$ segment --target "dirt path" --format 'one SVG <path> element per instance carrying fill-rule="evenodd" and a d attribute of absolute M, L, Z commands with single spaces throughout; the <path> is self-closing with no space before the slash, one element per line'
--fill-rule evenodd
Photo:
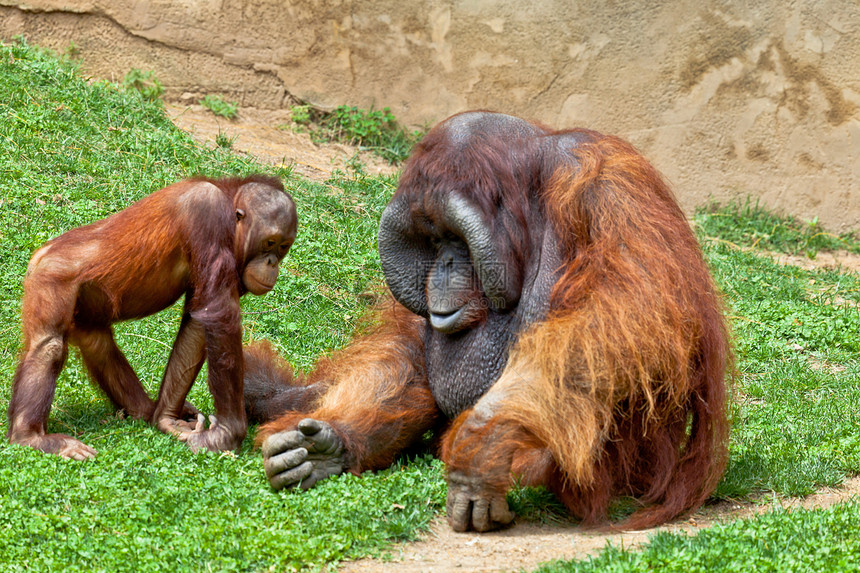
<path fill-rule="evenodd" d="M 523 523 L 502 531 L 483 534 L 453 532 L 443 518 L 435 520 L 429 533 L 418 542 L 396 545 L 390 552 L 391 560 L 368 559 L 342 564 L 339 570 L 348 573 L 388 572 L 395 573 L 415 573 L 424 572 L 443 573 L 464 571 L 485 572 L 532 570 L 542 563 L 562 559 L 568 560 L 596 554 L 609 542 L 616 546 L 637 547 L 656 531 L 686 532 L 694 534 L 699 530 L 714 524 L 763 513 L 774 507 L 772 503 L 732 502 L 724 501 L 701 509 L 687 519 L 645 531 L 605 533 L 584 531 L 576 526 L 557 526 Z M 844 501 L 860 493 L 860 476 L 846 480 L 840 488 L 824 490 L 804 498 L 780 499 L 779 504 L 784 508 L 818 508 Z"/>
<path fill-rule="evenodd" d="M 466 571 L 483 572 L 530 570 L 547 561 L 580 558 L 598 553 L 609 542 L 616 546 L 637 547 L 656 531 L 683 531 L 691 533 L 714 524 L 759 514 L 771 509 L 774 505 L 768 501 L 758 504 L 751 502 L 721 502 L 701 509 L 687 519 L 646 531 L 603 533 L 585 531 L 577 527 L 520 523 L 502 531 L 485 534 L 453 532 L 442 517 L 434 521 L 429 532 L 418 542 L 397 545 L 391 549 L 388 560 L 366 559 L 342 564 L 338 570 L 350 573 L 381 572 L 404 573 L 431 572 L 438 573 Z M 239 118 L 232 121 L 217 117 L 201 106 L 185 106 L 167 104 L 168 114 L 179 127 L 187 131 L 198 141 L 214 147 L 218 134 L 231 138 L 235 150 L 253 155 L 267 163 L 277 165 L 293 165 L 293 171 L 314 180 L 325 181 L 335 169 L 345 170 L 349 161 L 359 152 L 349 145 L 314 144 L 308 135 L 290 130 L 290 112 L 242 109 Z M 820 252 L 814 260 L 775 253 L 770 254 L 778 263 L 795 265 L 805 268 L 837 268 L 860 273 L 860 256 L 846 252 Z M 828 489 L 804 498 L 778 500 L 783 508 L 808 508 L 825 507 L 848 499 L 860 493 L 860 476 L 849 479 L 838 489 Z M 358 157 L 368 174 L 393 173 L 395 169 L 369 153 L 359 153 Z"/>

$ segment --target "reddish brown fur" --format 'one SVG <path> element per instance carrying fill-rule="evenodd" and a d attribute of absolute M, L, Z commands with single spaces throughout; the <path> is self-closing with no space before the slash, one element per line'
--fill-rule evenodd
<path fill-rule="evenodd" d="M 355 473 L 388 467 L 396 455 L 434 425 L 439 415 L 427 382 L 423 361 L 423 319 L 411 313 L 398 304 L 391 302 L 389 307 L 380 312 L 380 321 L 371 332 L 332 357 L 321 360 L 305 384 L 323 384 L 330 388 L 307 409 L 289 413 L 262 427 L 255 440 L 259 446 L 270 435 L 295 427 L 299 420 L 307 417 L 325 420 L 333 426 L 344 441 L 347 452 L 347 469 Z M 281 382 L 289 385 L 289 377 L 285 376 Z"/>
<path fill-rule="evenodd" d="M 553 164 L 539 196 L 539 207 L 562 244 L 563 272 L 553 288 L 547 318 L 530 325 L 511 348 L 504 371 L 474 407 L 459 414 L 443 435 L 441 455 L 450 472 L 479 478 L 483 496 L 503 494 L 515 479 L 531 485 L 546 484 L 574 514 L 590 525 L 605 522 L 610 501 L 616 496 L 635 495 L 643 506 L 618 527 L 644 528 L 669 520 L 697 507 L 711 494 L 725 467 L 728 430 L 725 377 L 732 358 L 719 297 L 687 221 L 660 175 L 626 142 L 592 132 L 572 131 L 583 136 L 573 151 L 579 166 L 561 160 Z M 271 434 L 295 428 L 300 418 L 311 417 L 331 422 L 353 457 L 350 470 L 374 469 L 426 428 L 435 414 L 427 383 L 411 386 L 404 381 L 423 377 L 426 320 L 397 309 L 378 332 L 348 348 L 337 361 L 325 364 L 330 387 L 320 400 L 330 406 L 288 415 L 262 429 L 258 443 Z M 459 164 L 443 151 L 436 155 L 419 145 L 407 169 L 423 178 L 404 191 L 416 194 L 409 201 L 431 214 L 439 195 L 456 191 L 480 206 L 495 235 L 512 234 L 512 257 L 519 266 L 529 251 L 528 233 L 540 230 L 523 228 L 522 223 L 535 217 L 528 197 L 530 180 L 521 180 L 498 151 L 509 143 L 501 137 L 483 140 L 464 151 L 473 155 Z M 405 419 L 427 420 L 403 433 L 393 432 Z M 434 130 L 426 139 L 436 145 L 445 132 Z M 385 449 L 385 457 L 367 454 Z M 420 389 L 420 399 L 406 394 Z"/>
<path fill-rule="evenodd" d="M 277 272 L 277 264 L 292 242 L 296 225 L 294 205 L 278 180 L 263 176 L 214 180 L 199 178 L 179 182 L 156 192 L 104 220 L 69 231 L 45 244 L 34 254 L 25 277 L 22 307 L 23 352 L 15 378 L 9 412 L 9 440 L 45 451 L 79 459 L 94 456 L 95 450 L 63 434 L 46 434 L 46 425 L 58 375 L 66 359 L 69 343 L 78 346 L 87 369 L 112 402 L 133 416 L 154 422 L 164 431 L 176 431 L 193 446 L 221 449 L 236 448 L 247 430 L 242 395 L 241 319 L 239 301 L 248 284 L 260 292 Z M 185 293 L 185 312 L 156 403 L 149 397 L 112 337 L 111 323 L 146 316 L 164 309 Z M 205 358 L 209 363 L 209 384 L 220 420 L 208 431 L 189 434 L 194 424 L 181 424 L 176 417 L 197 412 L 183 401 Z M 276 247 L 262 245 L 275 239 Z"/>
<path fill-rule="evenodd" d="M 244 381 L 246 398 L 245 406 L 249 422 L 256 423 L 271 421 L 289 410 L 304 410 L 311 407 L 320 394 L 327 388 L 325 383 L 312 383 L 304 376 L 295 374 L 289 364 L 278 355 L 274 347 L 269 342 L 263 341 L 252 344 L 245 349 L 244 360 L 246 374 Z"/>
<path fill-rule="evenodd" d="M 506 459 L 535 448 L 547 448 L 553 455 L 554 467 L 548 483 L 575 515 L 592 524 L 605 519 L 609 501 L 617 495 L 635 495 L 646 506 L 619 526 L 626 528 L 646 528 L 698 507 L 716 486 L 726 463 L 727 418 L 724 377 L 731 355 L 718 297 L 695 240 L 671 194 L 654 169 L 627 144 L 613 137 L 600 137 L 578 149 L 579 172 L 557 172 L 546 194 L 547 211 L 556 228 L 571 228 L 562 234 L 570 262 L 553 290 L 551 314 L 524 334 L 512 351 L 507 371 L 540 372 L 506 394 L 491 422 L 464 436 L 455 430 L 472 416 L 469 411 L 461 414 L 447 438 L 443 458 L 451 468 L 467 470 L 476 460 Z M 510 465 L 486 480 L 501 484 Z"/>

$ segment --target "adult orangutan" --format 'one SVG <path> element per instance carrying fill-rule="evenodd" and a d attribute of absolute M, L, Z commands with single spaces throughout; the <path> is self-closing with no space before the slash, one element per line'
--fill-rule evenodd
<path fill-rule="evenodd" d="M 272 487 L 309 486 L 330 475 L 383 468 L 402 450 L 442 422 L 441 455 L 448 469 L 447 517 L 453 529 L 486 531 L 509 523 L 514 517 L 505 499 L 512 482 L 547 486 L 586 525 L 604 521 L 613 496 L 635 496 L 642 505 L 619 526 L 643 529 L 698 507 L 714 489 L 726 462 L 727 419 L 725 377 L 731 351 L 719 298 L 696 241 L 671 192 L 652 166 L 625 141 L 586 130 L 555 131 L 508 115 L 474 112 L 454 116 L 434 128 L 420 143 L 404 169 L 398 190 L 381 217 L 378 248 L 387 284 L 395 298 L 375 331 L 321 365 L 307 380 L 294 380 L 288 367 L 265 344 L 246 349 L 246 402 L 254 417 L 272 420 L 258 434 Z"/>
<path fill-rule="evenodd" d="M 261 296 L 275 287 L 279 264 L 295 239 L 297 222 L 295 206 L 279 180 L 259 175 L 242 179 L 190 179 L 170 185 L 106 219 L 67 232 L 43 245 L 33 256 L 26 272 L 22 310 L 24 349 L 15 375 L 9 412 L 8 440 L 67 458 L 83 459 L 95 456 L 96 450 L 65 434 L 47 434 L 47 422 L 59 374 L 66 360 L 69 343 L 78 347 L 87 370 L 115 406 L 185 441 L 191 449 L 230 450 L 238 447 L 248 432 L 243 402 L 243 360 L 239 298 L 247 292 Z M 172 304 L 184 294 L 184 313 L 156 401 L 151 399 L 113 339 L 112 323 L 151 315 Z M 207 430 L 202 416 L 185 399 L 205 359 L 208 363 L 208 382 L 216 411 Z"/>

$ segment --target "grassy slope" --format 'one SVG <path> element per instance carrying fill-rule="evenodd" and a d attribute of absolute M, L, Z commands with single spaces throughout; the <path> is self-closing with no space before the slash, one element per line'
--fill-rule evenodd
<path fill-rule="evenodd" d="M 788 495 L 809 494 L 815 486 L 838 484 L 845 475 L 860 472 L 860 390 L 860 277 L 855 273 L 842 273 L 830 270 L 806 271 L 790 266 L 779 265 L 748 250 L 732 246 L 724 237 L 746 246 L 753 244 L 786 251 L 798 248 L 813 254 L 821 246 L 841 246 L 857 251 L 858 241 L 822 235 L 813 227 L 790 222 L 773 224 L 772 216 L 757 210 L 725 210 L 719 214 L 699 213 L 697 220 L 705 251 L 727 300 L 736 335 L 738 360 L 738 403 L 729 470 L 717 493 L 734 497 L 759 490 L 773 490 Z M 726 219 L 735 220 L 734 231 L 724 229 Z"/>
<path fill-rule="evenodd" d="M 189 453 L 185 447 L 139 422 L 116 419 L 106 401 L 91 386 L 74 354 L 60 378 L 49 430 L 75 434 L 101 452 L 93 463 L 70 463 L 23 447 L 0 446 L 0 570 L 51 569 L 66 564 L 81 570 L 159 570 L 168 565 L 175 570 L 250 570 L 297 567 L 369 553 L 389 538 L 408 538 L 438 510 L 445 491 L 438 462 L 426 459 L 363 479 L 360 487 L 347 475 L 307 495 L 275 495 L 267 487 L 259 454 L 246 445 L 238 456 Z M 224 152 L 201 149 L 167 120 L 159 106 L 105 83 L 87 84 L 73 69 L 22 45 L 0 47 L 0 215 L 2 302 L 0 310 L 0 403 L 7 404 L 18 350 L 20 285 L 30 254 L 42 242 L 66 230 L 104 216 L 173 181 L 199 172 L 212 176 L 247 173 L 260 169 L 248 159 Z M 265 297 L 243 299 L 245 337 L 272 338 L 291 361 L 307 369 L 318 353 L 342 345 L 350 337 L 353 319 L 365 309 L 359 295 L 379 276 L 375 245 L 375 221 L 394 188 L 390 180 L 339 179 L 323 185 L 290 178 L 287 184 L 299 207 L 300 236 L 284 263 L 277 289 Z M 147 320 L 117 325 L 117 340 L 151 392 L 156 390 L 179 319 L 179 306 Z M 204 382 L 198 381 L 190 397 L 204 411 L 212 406 Z M 0 433 L 7 431 L 4 413 Z"/>
<path fill-rule="evenodd" d="M 118 419 L 88 381 L 74 356 L 60 378 L 50 429 L 76 434 L 101 451 L 95 462 L 68 463 L 24 448 L 0 445 L 0 563 L 4 570 L 57 568 L 64 564 L 87 570 L 223 569 L 252 570 L 306 566 L 371 553 L 391 538 L 408 538 L 440 508 L 445 494 L 439 463 L 424 458 L 360 480 L 345 475 L 304 494 L 271 494 L 264 480 L 259 455 L 246 446 L 238 456 L 189 453 L 183 446 L 141 423 Z M 726 294 L 738 341 L 738 395 L 730 466 L 718 494 L 740 497 L 769 489 L 781 494 L 801 494 L 860 470 L 858 361 L 860 281 L 854 276 L 781 267 L 727 243 L 814 250 L 819 239 L 805 228 L 793 235 L 760 213 L 739 210 L 700 215 L 698 223 L 712 268 Z M 104 83 L 86 84 L 72 69 L 23 46 L 0 46 L 0 182 L 3 298 L 0 307 L 0 376 L 11 381 L 19 342 L 20 281 L 32 250 L 51 236 L 111 213 L 174 180 L 200 172 L 210 175 L 246 173 L 260 168 L 244 157 L 198 148 L 167 121 L 158 107 Z M 307 369 L 319 353 L 345 344 L 357 316 L 365 309 L 360 294 L 377 286 L 380 274 L 374 243 L 376 219 L 393 189 L 393 181 L 358 177 L 335 179 L 322 186 L 291 177 L 288 185 L 299 206 L 300 234 L 273 294 L 243 301 L 246 337 L 273 339 L 292 362 Z M 149 389 L 156 389 L 179 315 L 177 307 L 147 320 L 117 326 L 117 338 Z M 680 538 L 664 543 L 666 554 L 711 555 Z M 203 410 L 211 407 L 204 383 L 197 383 L 191 397 Z M 546 496 L 513 495 L 518 510 Z M 607 555 L 613 567 L 646 554 Z M 778 515 L 768 529 L 789 532 L 792 526 Z M 9 383 L 0 385 L 0 404 L 9 401 Z M 830 532 L 822 517 L 808 522 Z"/>

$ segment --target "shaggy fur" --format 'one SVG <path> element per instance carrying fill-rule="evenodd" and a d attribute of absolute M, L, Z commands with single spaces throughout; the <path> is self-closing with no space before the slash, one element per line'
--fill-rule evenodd
<path fill-rule="evenodd" d="M 520 226 L 526 221 L 545 221 L 559 238 L 562 263 L 543 318 L 527 325 L 511 346 L 503 372 L 476 404 L 453 419 L 442 436 L 440 453 L 450 472 L 479 477 L 485 495 L 504 494 L 514 481 L 550 487 L 574 515 L 591 525 L 605 522 L 610 501 L 617 496 L 635 496 L 642 505 L 619 527 L 645 529 L 699 507 L 716 486 L 725 466 L 728 431 L 725 377 L 731 363 L 731 349 L 718 295 L 692 231 L 666 184 L 650 164 L 625 141 L 587 131 L 554 132 L 532 125 L 539 134 L 577 143 L 571 150 L 546 152 L 534 135 L 520 131 L 517 143 L 490 135 L 464 152 L 475 157 L 458 161 L 420 145 L 403 175 L 414 178 L 420 163 L 420 180 L 397 194 L 427 192 L 410 203 L 430 213 L 439 195 L 455 190 L 479 205 L 494 233 L 510 241 L 509 261 L 521 270 L 542 230 Z M 439 414 L 428 385 L 426 346 L 431 330 L 426 320 L 396 305 L 381 318 L 381 327 L 323 365 L 311 378 L 328 384 L 313 408 L 288 414 L 262 428 L 257 443 L 276 432 L 295 428 L 299 420 L 308 416 L 330 422 L 346 445 L 352 472 L 384 467 L 398 451 L 432 428 Z M 515 172 L 503 154 L 507 145 L 514 163 L 540 155 L 537 166 Z M 435 130 L 426 139 L 436 142 L 445 137 Z"/>
<path fill-rule="evenodd" d="M 247 426 L 243 404 L 243 362 L 240 297 L 251 288 L 262 293 L 262 281 L 275 282 L 278 264 L 296 235 L 295 205 L 279 180 L 263 176 L 214 180 L 198 178 L 181 181 L 153 193 L 105 219 L 70 230 L 46 243 L 31 258 L 24 284 L 22 307 L 23 349 L 14 378 L 9 414 L 8 440 L 76 460 L 95 456 L 95 450 L 66 434 L 47 434 L 47 422 L 59 374 L 67 358 L 69 345 L 76 345 L 91 377 L 117 408 L 181 438 L 191 447 L 224 450 L 237 448 L 245 437 Z M 112 323 L 149 316 L 166 308 L 185 295 L 183 316 L 156 400 L 151 399 L 113 338 Z M 219 422 L 205 429 L 195 421 L 197 411 L 184 400 L 205 359 L 208 363 L 208 381 Z"/>
<path fill-rule="evenodd" d="M 519 337 L 500 382 L 517 372 L 527 372 L 526 383 L 512 385 L 502 398 L 491 421 L 468 437 L 458 436 L 458 428 L 469 419 L 470 411 L 460 415 L 446 438 L 443 458 L 451 468 L 470 467 L 477 455 L 483 460 L 506 459 L 544 448 L 551 454 L 551 468 L 531 468 L 529 472 L 545 475 L 528 481 L 545 481 L 576 516 L 591 524 L 605 519 L 610 500 L 617 495 L 635 495 L 645 506 L 619 526 L 626 528 L 647 528 L 698 507 L 715 488 L 725 466 L 728 428 L 724 378 L 731 354 L 718 296 L 693 235 L 667 187 L 653 168 L 629 145 L 615 138 L 602 136 L 576 150 L 580 170 L 556 172 L 543 200 L 555 228 L 564 230 L 567 265 L 553 291 L 549 316 Z M 504 486 L 501 474 L 495 481 Z"/>
<path fill-rule="evenodd" d="M 255 404 L 269 403 L 260 389 L 265 379 L 270 395 L 285 392 L 288 401 L 290 391 L 297 387 L 311 388 L 314 395 L 303 409 L 299 403 L 290 405 L 292 411 L 261 427 L 255 441 L 259 445 L 271 434 L 295 428 L 299 421 L 309 417 L 326 421 L 333 426 L 343 441 L 347 452 L 347 470 L 357 475 L 364 471 L 385 468 L 393 462 L 395 455 L 421 438 L 422 434 L 434 426 L 440 414 L 427 383 L 423 357 L 423 320 L 392 301 L 380 313 L 380 322 L 371 332 L 332 357 L 321 360 L 308 378 L 296 380 L 289 366 L 279 359 L 265 359 L 265 343 L 257 343 L 246 349 L 246 377 L 246 397 Z M 266 406 L 260 405 L 257 411 L 265 411 Z M 249 381 L 252 376 L 259 381 Z M 264 421 L 272 416 L 262 416 Z"/>

